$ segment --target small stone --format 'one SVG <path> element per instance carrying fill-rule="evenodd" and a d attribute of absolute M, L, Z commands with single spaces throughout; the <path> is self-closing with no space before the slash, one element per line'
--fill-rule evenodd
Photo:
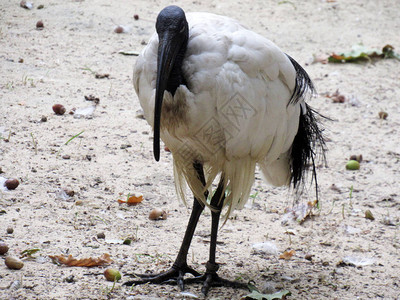
<path fill-rule="evenodd" d="M 27 9 L 32 9 L 33 7 L 33 3 L 26 1 L 21 1 L 20 4 L 21 7 Z"/>
<path fill-rule="evenodd" d="M 65 282 L 70 283 L 74 283 L 75 282 L 74 275 L 71 275 L 67 277 L 64 279 Z"/>
<path fill-rule="evenodd" d="M 39 10 L 44 8 L 44 6 L 45 5 L 41 4 L 37 7 L 38 10 L 39 8 Z"/>
<path fill-rule="evenodd" d="M 42 116 L 40 121 L 43 122 L 47 122 L 48 118 L 47 120 L 47 116 Z"/>
<path fill-rule="evenodd" d="M 312 261 L 312 257 L 315 255 L 310 254 L 306 254 L 305 257 L 306 260 Z"/>
<path fill-rule="evenodd" d="M 388 115 L 388 113 L 384 111 L 380 111 L 378 114 L 379 118 L 385 120 L 387 119 Z"/>
<path fill-rule="evenodd" d="M 72 189 L 66 188 L 64 189 L 63 189 L 67 196 L 68 195 L 69 197 L 73 197 L 75 194 L 75 193 Z"/>
<path fill-rule="evenodd" d="M 5 260 L 5 265 L 10 269 L 18 270 L 22 268 L 24 265 L 24 263 L 19 259 L 15 257 L 11 256 L 7 256 Z"/>
<path fill-rule="evenodd" d="M 101 232 L 97 234 L 97 238 L 101 239 L 105 239 L 105 233 L 103 232 Z"/>
<path fill-rule="evenodd" d="M 68 160 L 71 158 L 70 155 L 69 155 L 66 154 L 62 156 L 63 159 Z"/>
<path fill-rule="evenodd" d="M 123 242 L 124 245 L 131 245 L 132 241 L 130 238 L 126 238 Z"/>
<path fill-rule="evenodd" d="M 138 14 L 134 14 L 134 20 L 139 20 L 139 15 Z"/>
<path fill-rule="evenodd" d="M 77 200 L 75 203 L 76 206 L 82 206 L 83 205 L 83 201 L 81 200 Z"/>
<path fill-rule="evenodd" d="M 7 232 L 7 234 L 12 234 L 14 231 L 13 227 L 10 226 L 6 228 L 8 229 L 6 230 Z"/>
<path fill-rule="evenodd" d="M 130 144 L 122 144 L 120 147 L 120 149 L 126 149 L 132 147 L 132 145 Z"/>

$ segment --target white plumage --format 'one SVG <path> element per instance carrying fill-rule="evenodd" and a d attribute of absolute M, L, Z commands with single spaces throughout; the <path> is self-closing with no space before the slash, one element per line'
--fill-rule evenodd
<path fill-rule="evenodd" d="M 277 46 L 267 39 L 247 29 L 231 18 L 208 13 L 186 13 L 189 26 L 189 35 L 188 46 L 183 62 L 182 69 L 187 85 L 180 85 L 173 96 L 167 90 L 164 95 L 161 122 L 161 138 L 173 154 L 175 182 L 178 194 L 184 199 L 185 182 L 188 183 L 195 196 L 206 204 L 203 187 L 196 175 L 193 166 L 193 160 L 203 163 L 206 171 L 207 189 L 211 189 L 211 184 L 219 174 L 223 174 L 228 192 L 225 203 L 229 205 L 229 212 L 236 208 L 241 208 L 247 200 L 254 180 L 255 166 L 259 165 L 267 181 L 274 185 L 288 184 L 290 180 L 290 150 L 299 126 L 300 107 L 305 108 L 303 99 L 294 103 L 289 103 L 296 85 L 296 70 L 288 57 Z M 134 85 L 147 121 L 153 126 L 157 70 L 158 36 L 156 32 L 137 60 L 134 72 Z"/>
<path fill-rule="evenodd" d="M 203 282 L 202 292 L 206 295 L 211 286 L 225 286 L 247 288 L 246 284 L 226 280 L 217 275 L 216 249 L 219 221 L 222 208 L 227 207 L 226 220 L 234 209 L 243 207 L 249 196 L 254 179 L 255 169 L 258 164 L 266 180 L 274 185 L 287 185 L 291 182 L 296 189 L 304 179 L 304 174 L 309 164 L 313 166 L 313 174 L 316 182 L 314 147 L 319 145 L 324 151 L 324 141 L 313 110 L 305 103 L 304 98 L 308 91 L 313 91 L 313 84 L 304 69 L 293 59 L 284 53 L 270 41 L 244 27 L 230 18 L 207 13 L 186 13 L 178 6 L 170 6 L 163 9 L 157 17 L 156 32 L 137 60 L 134 73 L 134 86 L 147 120 L 154 130 L 153 150 L 155 159 L 160 160 L 160 137 L 173 154 L 175 183 L 178 195 L 185 201 L 185 188 L 187 183 L 195 196 L 191 214 L 177 258 L 169 270 L 159 274 L 134 274 L 138 279 L 124 283 L 128 285 L 148 283 L 176 282 L 183 291 L 186 282 Z M 209 259 L 206 265 L 206 272 L 202 275 L 187 265 L 188 251 L 199 219 L 205 206 L 211 207 L 211 233 Z M 218 176 L 218 186 L 213 192 L 213 183 Z M 193 274 L 195 278 L 184 279 L 186 273 Z"/>

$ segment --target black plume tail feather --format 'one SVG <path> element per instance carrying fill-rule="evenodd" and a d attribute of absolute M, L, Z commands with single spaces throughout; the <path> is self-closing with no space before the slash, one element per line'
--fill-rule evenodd
<path fill-rule="evenodd" d="M 300 187 L 304 186 L 305 177 L 307 169 L 311 166 L 312 170 L 312 177 L 315 181 L 316 197 L 318 202 L 318 185 L 316 169 L 316 163 L 320 158 L 325 162 L 326 158 L 325 156 L 326 146 L 322 130 L 319 124 L 318 117 L 323 117 L 309 106 L 306 103 L 306 111 L 301 111 L 298 131 L 292 146 L 291 157 L 291 172 L 292 170 L 291 182 L 296 190 L 300 192 Z"/>
<path fill-rule="evenodd" d="M 326 146 L 323 134 L 323 130 L 320 125 L 320 118 L 325 118 L 305 103 L 301 108 L 298 131 L 292 144 L 291 157 L 291 183 L 298 192 L 303 190 L 299 187 L 304 187 L 306 172 L 311 166 L 312 170 L 312 177 L 315 181 L 316 197 L 318 202 L 318 184 L 316 170 L 316 162 L 320 157 L 325 163 L 326 159 L 325 154 L 326 150 Z M 296 81 L 293 93 L 288 105 L 297 103 L 300 99 L 304 99 L 305 95 L 310 92 L 315 94 L 315 88 L 310 78 L 304 69 L 292 58 L 288 56 L 296 71 Z"/>
<path fill-rule="evenodd" d="M 291 104 L 296 104 L 299 100 L 304 98 L 304 96 L 308 93 L 314 94 L 315 92 L 315 88 L 312 81 L 305 70 L 296 62 L 293 58 L 286 54 L 286 55 L 289 59 L 294 67 L 296 72 L 296 78 L 295 87 L 289 102 L 288 105 Z"/>

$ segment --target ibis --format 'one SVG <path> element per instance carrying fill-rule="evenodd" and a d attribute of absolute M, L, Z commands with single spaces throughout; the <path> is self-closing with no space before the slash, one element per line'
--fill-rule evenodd
<path fill-rule="evenodd" d="M 307 73 L 298 63 L 269 40 L 243 26 L 237 21 L 227 17 L 204 12 L 186 13 L 179 6 L 168 6 L 161 10 L 156 19 L 156 31 L 137 59 L 134 70 L 134 86 L 147 121 L 154 129 L 153 151 L 156 162 L 160 160 L 160 138 L 172 153 L 175 185 L 178 196 L 184 201 L 186 186 L 190 188 L 194 196 L 193 207 L 183 240 L 175 261 L 169 270 L 156 274 L 136 274 L 136 279 L 125 283 L 126 285 L 172 283 L 176 284 L 183 290 L 186 283 L 198 282 L 202 284 L 202 291 L 205 295 L 212 286 L 246 287 L 245 284 L 223 278 L 217 274 L 219 266 L 216 260 L 216 249 L 217 235 L 222 217 L 227 220 L 233 210 L 242 208 L 248 199 L 255 177 L 255 171 L 258 166 L 265 180 L 275 186 L 292 186 L 293 190 L 302 190 L 307 171 L 311 169 L 318 196 L 315 160 L 326 150 L 318 113 L 305 102 L 314 92 L 314 86 Z M 199 219 L 205 207 L 211 209 L 211 234 L 209 256 L 203 275 L 187 264 L 188 251 Z"/>

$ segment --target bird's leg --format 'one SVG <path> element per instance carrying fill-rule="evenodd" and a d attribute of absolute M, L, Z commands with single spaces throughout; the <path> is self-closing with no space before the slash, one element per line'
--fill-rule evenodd
<path fill-rule="evenodd" d="M 239 288 L 244 289 L 248 289 L 248 285 L 240 282 L 232 281 L 219 277 L 217 273 L 219 266 L 216 262 L 216 253 L 217 237 L 220 217 L 223 204 L 225 198 L 225 194 L 223 178 L 221 178 L 218 187 L 211 200 L 210 203 L 212 207 L 211 216 L 212 220 L 211 227 L 211 235 L 210 244 L 209 259 L 206 265 L 206 272 L 204 275 L 186 280 L 187 283 L 194 282 L 203 282 L 203 286 L 201 290 L 204 295 L 206 295 L 211 287 L 223 286 L 228 287 Z"/>
<path fill-rule="evenodd" d="M 138 277 L 138 280 L 129 281 L 124 283 L 124 285 L 135 285 L 147 283 L 168 283 L 172 282 L 177 284 L 183 291 L 184 287 L 184 274 L 189 273 L 195 276 L 200 276 L 199 273 L 187 265 L 187 255 L 199 218 L 204 209 L 204 205 L 200 203 L 199 199 L 194 198 L 193 208 L 191 214 L 187 227 L 179 252 L 173 265 L 168 271 L 158 274 L 133 274 L 134 277 Z M 205 185 L 205 178 L 202 164 L 198 163 L 194 163 L 194 167 L 197 172 L 199 180 Z M 205 197 L 208 198 L 208 191 L 205 191 Z"/>

